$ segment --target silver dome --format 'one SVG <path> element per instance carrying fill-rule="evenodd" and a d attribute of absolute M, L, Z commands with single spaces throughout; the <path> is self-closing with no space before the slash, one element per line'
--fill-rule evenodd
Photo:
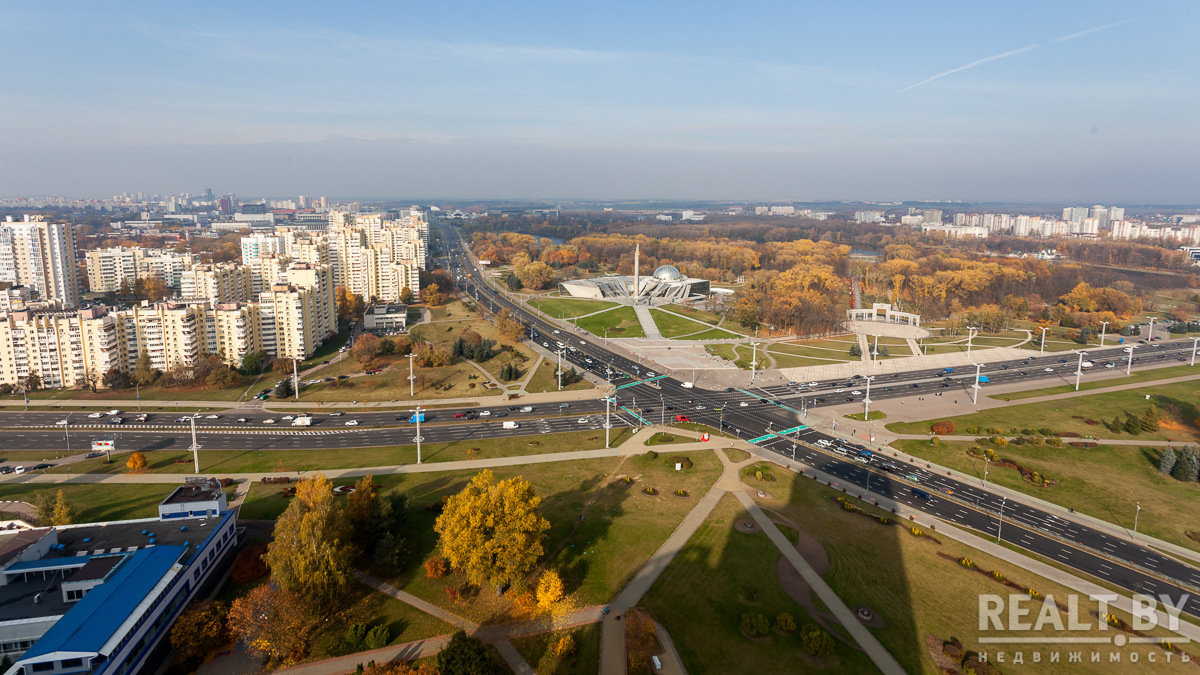
<path fill-rule="evenodd" d="M 671 265 L 663 265 L 654 270 L 653 277 L 657 280 L 667 282 L 681 281 L 684 278 L 680 271 L 675 267 Z"/>

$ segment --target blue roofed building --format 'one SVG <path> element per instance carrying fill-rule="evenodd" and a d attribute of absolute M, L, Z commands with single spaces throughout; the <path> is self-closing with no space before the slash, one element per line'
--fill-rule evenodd
<path fill-rule="evenodd" d="M 175 490 L 160 506 L 158 518 L 41 528 L 0 536 L 0 653 L 13 664 L 4 675 L 54 675 L 76 673 L 118 674 L 135 673 L 154 666 L 167 650 L 165 646 L 170 627 L 191 601 L 212 587 L 235 547 L 237 514 L 226 509 L 223 492 L 215 481 L 193 481 Z"/>

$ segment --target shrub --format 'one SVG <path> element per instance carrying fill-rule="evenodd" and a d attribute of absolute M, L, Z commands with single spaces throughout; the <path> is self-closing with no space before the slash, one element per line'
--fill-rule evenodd
<path fill-rule="evenodd" d="M 1036 430 L 1039 435 L 1046 436 L 1054 436 L 1055 434 L 1054 430 L 1050 428 L 1044 427 Z"/>
<path fill-rule="evenodd" d="M 1035 430 L 1030 428 L 1021 428 L 1021 434 L 1027 436 L 1031 436 L 1035 435 Z"/>
<path fill-rule="evenodd" d="M 653 450 L 648 450 L 646 454 L 647 457 L 652 460 L 657 459 L 659 455 L 657 451 Z"/>
<path fill-rule="evenodd" d="M 786 633 L 795 631 L 797 627 L 795 619 L 790 613 L 784 612 L 778 614 L 776 617 L 776 628 L 782 632 Z"/>
<path fill-rule="evenodd" d="M 551 653 L 555 656 L 561 658 L 567 657 L 575 653 L 576 645 L 574 638 L 569 634 L 563 636 L 554 642 L 551 647 Z"/>
<path fill-rule="evenodd" d="M 980 432 L 980 427 L 976 426 L 966 427 L 965 432 L 968 434 L 975 435 Z"/>
<path fill-rule="evenodd" d="M 386 646 L 391 640 L 391 629 L 385 624 L 380 624 L 368 631 L 363 641 L 364 646 L 368 649 L 379 649 Z"/>
<path fill-rule="evenodd" d="M 694 466 L 692 460 L 686 456 L 672 456 L 667 462 L 668 466 L 673 467 L 677 464 L 681 465 L 684 470 L 690 469 Z"/>
<path fill-rule="evenodd" d="M 959 564 L 963 567 L 967 569 L 974 569 L 974 563 L 968 558 L 965 557 L 959 560 Z"/>
<path fill-rule="evenodd" d="M 1009 444 L 1008 440 L 1002 436 L 995 436 L 989 439 L 990 442 L 997 447 L 1003 448 L 1008 446 Z"/>
<path fill-rule="evenodd" d="M 446 597 L 449 602 L 457 602 L 460 596 L 458 588 L 451 585 L 445 586 L 445 591 Z"/>
<path fill-rule="evenodd" d="M 948 435 L 954 432 L 955 426 L 953 422 L 948 420 L 944 420 L 933 423 L 931 426 L 931 430 L 934 434 L 941 435 Z"/>
<path fill-rule="evenodd" d="M 1160 472 L 1166 474 L 1170 474 L 1177 462 L 1177 455 L 1174 449 L 1168 446 L 1162 453 L 1158 467 Z"/>
<path fill-rule="evenodd" d="M 1195 447 L 1185 447 L 1178 454 L 1178 458 L 1171 474 L 1176 479 L 1182 481 L 1193 482 L 1197 481 L 1200 470 L 1200 454 Z"/>
<path fill-rule="evenodd" d="M 762 613 L 746 612 L 741 617 L 741 631 L 749 637 L 754 638 L 765 636 L 769 630 L 769 624 L 767 619 Z"/>
<path fill-rule="evenodd" d="M 1057 437 L 1044 437 L 1044 443 L 1049 446 L 1062 448 L 1065 445 L 1061 438 Z"/>
<path fill-rule="evenodd" d="M 436 579 L 445 576 L 449 570 L 449 565 L 447 561 L 440 556 L 434 556 L 425 562 L 425 566 L 426 574 L 428 579 Z"/>
<path fill-rule="evenodd" d="M 688 492 L 687 490 L 682 489 L 678 489 L 673 493 L 677 496 L 683 497 L 687 497 L 689 493 Z"/>
<path fill-rule="evenodd" d="M 834 641 L 831 635 L 814 623 L 810 623 L 805 625 L 800 634 L 801 646 L 804 651 L 811 656 L 816 657 L 821 657 L 831 654 L 834 648 Z"/>
<path fill-rule="evenodd" d="M 648 487 L 643 490 L 644 494 L 651 496 L 657 495 L 658 493 L 657 489 L 653 487 Z"/>
<path fill-rule="evenodd" d="M 1002 435 L 1004 432 L 1002 429 L 994 427 L 990 427 L 986 429 L 986 433 L 994 436 L 998 435 Z"/>

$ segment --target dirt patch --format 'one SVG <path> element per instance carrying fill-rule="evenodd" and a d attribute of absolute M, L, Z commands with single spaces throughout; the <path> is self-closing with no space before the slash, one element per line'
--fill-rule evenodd
<path fill-rule="evenodd" d="M 735 530 L 744 534 L 753 534 L 761 531 L 761 529 L 752 518 L 739 519 L 735 524 Z"/>
<path fill-rule="evenodd" d="M 957 674 L 961 672 L 959 664 L 949 657 L 943 651 L 943 640 L 931 634 L 925 636 L 925 644 L 929 655 L 940 672 L 947 673 Z"/>

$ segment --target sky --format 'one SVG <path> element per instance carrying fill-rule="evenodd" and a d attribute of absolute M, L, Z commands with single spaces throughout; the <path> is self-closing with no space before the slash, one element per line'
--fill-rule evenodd
<path fill-rule="evenodd" d="M 346 198 L 503 199 L 963 200 L 1200 203 L 1200 52 L 1194 48 L 1200 3 L 1190 2 L 702 2 L 372 2 L 0 2 L 0 149 L 0 196 L 108 196 L 126 191 L 234 193 L 278 197 L 301 194 Z"/>

